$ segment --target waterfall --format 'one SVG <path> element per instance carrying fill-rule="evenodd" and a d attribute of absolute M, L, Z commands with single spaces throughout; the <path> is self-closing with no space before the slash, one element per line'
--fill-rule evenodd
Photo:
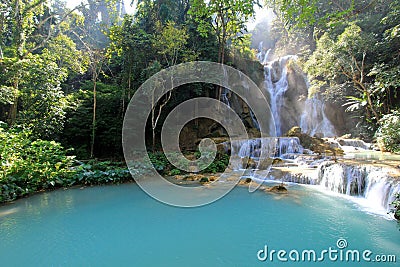
<path fill-rule="evenodd" d="M 272 50 L 273 49 L 268 49 L 266 53 L 263 46 L 263 42 L 262 40 L 259 44 L 257 56 L 258 61 L 263 64 L 266 65 L 268 62 L 269 55 Z"/>
<path fill-rule="evenodd" d="M 390 171 L 382 167 L 368 166 L 357 166 L 338 164 L 339 163 L 324 162 L 319 168 L 318 178 L 320 186 L 325 189 L 330 191 L 360 198 L 362 204 L 375 212 L 387 212 L 390 208 L 390 203 L 394 200 L 396 192 L 400 192 L 400 180 L 397 179 L 390 176 Z"/>
<path fill-rule="evenodd" d="M 288 85 L 287 72 L 288 74 L 287 66 L 287 62 L 291 59 L 295 59 L 296 56 L 289 55 L 279 59 L 278 64 L 281 74 L 280 78 L 275 84 L 273 81 L 274 68 L 272 66 L 276 64 L 268 64 L 265 68 L 265 86 L 270 96 L 270 102 L 271 110 L 275 123 L 274 127 L 271 123 L 270 128 L 275 127 L 275 131 L 277 136 L 282 136 L 282 131 L 281 126 L 282 124 L 280 115 L 282 111 L 282 109 L 284 98 L 284 94 L 287 90 L 289 86 Z"/>
<path fill-rule="evenodd" d="M 327 117 L 324 110 L 325 108 L 325 103 L 319 99 L 319 96 L 314 96 L 314 97 L 307 99 L 305 103 L 305 108 L 303 114 L 301 115 L 300 126 L 303 132 L 307 133 L 311 136 L 318 134 L 323 134 L 324 137 L 331 137 L 336 136 L 336 132 L 332 124 Z"/>
<path fill-rule="evenodd" d="M 262 40 L 259 44 L 258 51 L 259 51 L 257 55 L 257 59 L 261 62 L 263 59 L 263 42 Z"/>
<path fill-rule="evenodd" d="M 293 95 L 300 99 L 304 93 L 298 88 L 310 87 L 307 77 L 304 74 L 295 72 L 291 78 L 300 76 L 301 84 L 293 84 L 293 80 L 289 87 L 288 74 L 288 62 L 291 60 L 297 60 L 297 56 L 293 55 L 288 55 L 273 61 L 268 61 L 271 49 L 264 54 L 262 50 L 257 57 L 264 66 L 264 72 L 265 80 L 264 85 L 270 97 L 270 106 L 274 121 L 270 125 L 270 131 L 275 131 L 277 136 L 282 136 L 284 130 L 296 126 L 300 126 L 304 132 L 311 135 L 320 134 L 326 137 L 332 137 L 337 135 L 333 125 L 325 114 L 325 104 L 318 95 L 304 101 L 293 99 Z M 283 119 L 284 114 L 291 114 L 291 122 Z M 296 109 L 291 111 L 286 110 L 293 107 L 293 101 L 297 100 Z M 292 99 L 288 99 L 288 96 L 291 95 Z M 290 90 L 289 94 L 285 93 Z"/>
<path fill-rule="evenodd" d="M 264 60 L 263 58 L 262 64 L 265 65 L 268 63 L 268 58 L 271 51 L 271 49 L 270 49 L 265 53 Z"/>

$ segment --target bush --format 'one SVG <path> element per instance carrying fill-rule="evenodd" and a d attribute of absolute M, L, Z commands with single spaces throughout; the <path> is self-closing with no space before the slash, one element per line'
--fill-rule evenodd
<path fill-rule="evenodd" d="M 65 185 L 67 180 L 71 179 L 74 174 L 72 167 L 73 163 L 73 157 L 66 156 L 67 152 L 60 144 L 53 141 L 35 140 L 30 139 L 30 132 L 12 129 L 6 130 L 0 127 L 0 162 L 1 166 L 0 183 L 0 202 L 9 201 L 37 191 L 53 188 Z"/>
<path fill-rule="evenodd" d="M 82 163 L 77 167 L 75 169 L 75 174 L 69 182 L 68 186 L 77 185 L 91 185 L 114 184 L 119 184 L 132 181 L 133 179 L 127 167 L 123 163 L 107 161 L 99 162 L 94 160 L 87 163 Z"/>
<path fill-rule="evenodd" d="M 378 142 L 383 144 L 385 150 L 395 153 L 400 153 L 400 111 L 394 111 L 393 112 L 382 117 L 382 118 L 379 122 L 379 127 L 377 133 L 376 131 L 376 135 Z"/>
<path fill-rule="evenodd" d="M 394 217 L 398 220 L 400 221 L 400 193 L 397 193 L 395 197 L 396 197 L 394 201 L 390 204 L 393 206 L 392 212 L 394 213 Z"/>
<path fill-rule="evenodd" d="M 186 174 L 186 172 L 178 169 L 169 162 L 167 158 L 163 152 L 148 153 L 151 162 L 156 170 L 162 175 L 175 175 Z M 206 168 L 203 171 L 199 172 L 203 174 L 208 173 L 213 173 L 224 172 L 227 167 L 229 163 L 229 155 L 218 153 L 217 154 L 213 162 Z M 200 158 L 201 155 L 200 152 L 195 152 L 194 155 L 196 158 Z M 172 158 L 176 157 L 177 153 L 172 153 L 168 156 Z M 200 168 L 206 167 L 200 165 Z M 206 154 L 206 157 L 211 156 Z"/>

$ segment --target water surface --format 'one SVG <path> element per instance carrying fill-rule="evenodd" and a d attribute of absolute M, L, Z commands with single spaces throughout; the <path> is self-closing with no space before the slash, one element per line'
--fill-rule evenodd
<path fill-rule="evenodd" d="M 257 259 L 257 252 L 267 245 L 269 249 L 300 250 L 312 249 L 318 251 L 331 247 L 337 249 L 336 243 L 338 239 L 343 238 L 349 243 L 347 249 L 370 250 L 377 254 L 394 254 L 400 261 L 400 232 L 396 223 L 377 216 L 361 212 L 354 203 L 348 200 L 327 195 L 313 189 L 297 185 L 289 185 L 290 194 L 286 196 L 262 192 L 248 193 L 246 188 L 237 188 L 225 197 L 213 204 L 204 207 L 188 209 L 171 207 L 155 201 L 140 190 L 135 184 L 127 185 L 64 190 L 37 195 L 0 208 L 0 257 L 2 266 L 202 266 L 360 266 L 360 263 L 332 262 L 327 259 L 323 262 L 292 262 L 280 263 L 276 260 L 261 262 Z M 394 263 L 361 263 L 361 266 L 399 266 Z"/>

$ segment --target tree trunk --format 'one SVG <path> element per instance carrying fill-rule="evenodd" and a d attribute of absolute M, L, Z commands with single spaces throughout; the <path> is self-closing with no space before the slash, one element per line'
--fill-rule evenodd
<path fill-rule="evenodd" d="M 367 101 L 371 111 L 374 115 L 376 120 L 377 121 L 381 120 L 379 115 L 375 109 L 373 105 L 370 93 L 366 90 L 365 92 L 367 97 Z"/>
<path fill-rule="evenodd" d="M 17 80 L 13 85 L 14 93 L 14 98 L 13 102 L 10 107 L 9 114 L 9 124 L 12 125 L 15 123 L 17 115 L 18 109 L 18 99 L 19 101 L 18 95 L 18 91 L 19 85 Z"/>
<path fill-rule="evenodd" d="M 94 156 L 94 146 L 95 142 L 96 126 L 96 118 L 97 100 L 97 75 L 94 74 L 93 81 L 94 82 L 93 89 L 93 114 L 92 127 L 92 131 L 91 148 L 90 157 L 93 158 Z"/>

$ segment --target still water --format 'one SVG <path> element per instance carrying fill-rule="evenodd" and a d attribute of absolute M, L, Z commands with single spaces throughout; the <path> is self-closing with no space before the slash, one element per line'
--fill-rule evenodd
<path fill-rule="evenodd" d="M 320 192 L 314 189 L 297 185 L 289 185 L 289 195 L 280 195 L 258 191 L 250 194 L 246 188 L 237 188 L 221 200 L 203 207 L 190 209 L 171 207 L 151 199 L 135 185 L 126 185 L 64 190 L 41 194 L 0 207 L 0 266 L 209 266 L 400 266 L 400 232 L 397 224 L 382 217 L 361 211 L 354 202 Z M 346 261 L 347 250 L 358 250 L 362 262 Z M 391 257 L 396 256 L 397 263 L 375 263 L 376 256 Z M 304 250 L 315 250 L 317 262 L 308 261 L 308 252 L 302 257 Z M 365 250 L 371 251 L 369 264 L 363 261 L 362 255 Z M 276 253 L 270 258 L 271 250 L 284 250 L 279 261 Z M 346 247 L 339 249 L 337 242 L 340 238 L 341 245 L 348 243 Z M 330 256 L 323 250 L 338 251 Z"/>

